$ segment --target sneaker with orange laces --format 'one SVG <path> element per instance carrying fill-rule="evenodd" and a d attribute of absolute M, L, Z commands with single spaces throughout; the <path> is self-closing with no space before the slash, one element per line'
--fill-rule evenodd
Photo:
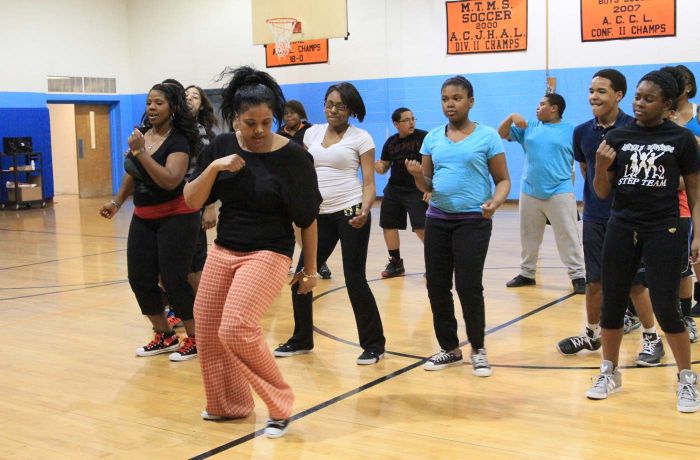
<path fill-rule="evenodd" d="M 182 327 L 184 326 L 184 324 L 180 318 L 178 318 L 172 310 L 168 310 L 167 317 L 168 323 L 171 328 Z"/>
<path fill-rule="evenodd" d="M 170 332 L 156 332 L 153 340 L 145 346 L 136 349 L 136 355 L 145 357 L 165 353 L 176 350 L 180 347 L 177 335 L 172 331 Z"/>
<path fill-rule="evenodd" d="M 169 359 L 172 361 L 184 361 L 192 359 L 197 357 L 197 352 L 196 341 L 194 336 L 188 336 L 183 340 L 179 349 L 175 352 L 169 355 Z"/>

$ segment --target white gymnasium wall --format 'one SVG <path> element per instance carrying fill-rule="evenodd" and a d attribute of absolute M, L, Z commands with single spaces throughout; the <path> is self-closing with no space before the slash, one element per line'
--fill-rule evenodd
<path fill-rule="evenodd" d="M 117 77 L 119 93 L 144 93 L 154 82 L 170 77 L 214 88 L 213 78 L 227 65 L 251 64 L 264 69 L 263 47 L 251 45 L 251 0 L 26 0 L 0 0 L 0 49 L 5 71 L 0 73 L 0 91 L 46 92 L 46 75 L 72 75 Z M 449 56 L 445 52 L 445 6 L 443 0 L 348 0 L 350 40 L 331 39 L 329 64 L 281 68 L 270 71 L 284 84 L 310 82 L 541 69 L 545 66 L 545 0 L 529 0 L 528 48 L 526 52 Z M 550 20 L 550 68 L 594 67 L 698 61 L 696 49 L 700 33 L 697 23 L 700 12 L 700 0 L 677 0 L 677 37 L 669 38 L 580 43 L 579 0 L 549 0 Z"/>
<path fill-rule="evenodd" d="M 47 92 L 47 75 L 106 77 L 117 78 L 117 91 L 122 94 L 131 92 L 128 43 L 127 38 L 130 34 L 127 19 L 126 0 L 0 0 L 0 57 L 2 64 L 0 75 L 0 91 L 25 92 Z"/>
<path fill-rule="evenodd" d="M 270 71 L 282 84 L 345 80 L 543 69 L 546 63 L 546 0 L 529 0 L 528 47 L 527 52 L 462 55 L 446 55 L 445 6 L 443 0 L 348 0 L 350 40 L 331 39 L 329 64 L 277 68 Z M 251 45 L 251 0 L 171 0 L 165 4 L 158 0 L 127 0 L 129 25 L 132 32 L 128 37 L 135 92 L 145 91 L 155 82 L 169 76 L 208 87 L 215 86 L 213 79 L 226 65 L 252 64 L 259 68 L 265 68 L 263 47 Z M 694 61 L 698 60 L 696 49 L 700 32 L 696 25 L 700 12 L 700 0 L 677 0 L 677 37 L 585 43 L 580 42 L 580 0 L 549 0 L 550 32 L 549 62 L 551 68 L 595 67 Z M 144 36 L 157 37 L 157 53 Z"/>

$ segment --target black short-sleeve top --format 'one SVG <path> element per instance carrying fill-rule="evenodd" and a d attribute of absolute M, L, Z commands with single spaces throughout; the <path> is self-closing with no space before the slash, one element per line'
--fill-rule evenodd
<path fill-rule="evenodd" d="M 207 204 L 220 200 L 221 204 L 215 243 L 231 250 L 242 252 L 268 250 L 292 257 L 295 242 L 292 223 L 302 228 L 309 227 L 317 217 L 322 199 L 318 189 L 317 179 L 313 162 L 305 150 L 294 142 L 289 142 L 280 149 L 267 153 L 254 153 L 242 150 L 234 133 L 218 135 L 199 156 L 191 180 L 197 178 L 214 160 L 236 153 L 244 159 L 245 165 L 240 171 L 233 173 L 226 171 L 219 172 L 213 185 Z"/>
<path fill-rule="evenodd" d="M 133 200 L 135 206 L 149 206 L 161 204 L 175 199 L 182 195 L 185 182 L 184 177 L 180 184 L 173 190 L 167 190 L 160 187 L 154 182 L 138 159 L 135 159 L 130 152 L 125 159 L 125 168 L 129 174 L 133 176 L 135 181 L 135 186 Z M 160 165 L 165 166 L 167 159 L 170 154 L 178 152 L 190 155 L 190 149 L 189 144 L 185 136 L 179 132 L 173 130 L 163 142 L 157 150 L 152 154 L 152 158 Z"/>
<path fill-rule="evenodd" d="M 697 142 L 691 131 L 667 120 L 660 125 L 653 127 L 643 127 L 636 124 L 618 128 L 607 133 L 606 138 L 607 142 L 616 152 L 616 156 L 609 170 L 615 172 L 614 192 L 612 205 L 611 216 L 614 222 L 636 231 L 654 231 L 678 226 L 679 213 L 678 192 L 679 180 L 681 176 L 700 171 L 700 155 Z"/>

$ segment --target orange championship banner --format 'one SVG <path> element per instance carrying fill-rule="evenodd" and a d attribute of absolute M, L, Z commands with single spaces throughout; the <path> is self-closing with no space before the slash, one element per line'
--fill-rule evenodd
<path fill-rule="evenodd" d="M 266 68 L 275 67 L 324 63 L 328 63 L 328 39 L 312 40 L 290 42 L 291 48 L 288 55 L 278 59 L 278 57 L 275 53 L 275 47 L 274 43 L 265 45 L 266 59 Z"/>
<path fill-rule="evenodd" d="M 527 0 L 462 0 L 462 1 L 446 1 L 447 27 L 447 54 L 491 53 L 498 52 L 523 51 L 527 49 Z"/>
<path fill-rule="evenodd" d="M 593 41 L 676 36 L 676 0 L 581 0 L 581 36 L 583 42 Z"/>

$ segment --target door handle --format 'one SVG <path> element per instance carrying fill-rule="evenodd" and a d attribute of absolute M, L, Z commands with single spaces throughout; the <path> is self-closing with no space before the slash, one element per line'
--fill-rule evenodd
<path fill-rule="evenodd" d="M 78 155 L 78 159 L 83 159 L 84 155 L 84 144 L 83 139 L 78 139 L 77 141 Z"/>

